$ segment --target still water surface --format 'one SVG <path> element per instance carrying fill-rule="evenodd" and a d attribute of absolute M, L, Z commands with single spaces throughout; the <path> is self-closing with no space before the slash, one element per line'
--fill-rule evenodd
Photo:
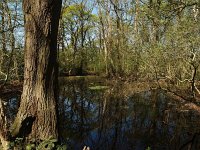
<path fill-rule="evenodd" d="M 61 81 L 59 103 L 59 123 L 62 142 L 68 144 L 68 149 L 75 150 L 80 150 L 85 146 L 89 146 L 91 150 L 146 150 L 148 147 L 152 150 L 175 150 L 191 148 L 193 150 L 200 150 L 200 115 L 194 111 L 190 110 L 181 110 L 182 103 L 169 97 L 163 90 L 149 90 L 142 92 L 133 92 L 130 94 L 131 89 L 122 83 L 108 84 L 106 80 L 85 80 L 84 78 L 77 80 L 68 80 L 66 79 Z M 15 98 L 11 98 L 9 101 L 9 110 L 10 116 L 14 115 L 15 111 L 18 106 Z"/>

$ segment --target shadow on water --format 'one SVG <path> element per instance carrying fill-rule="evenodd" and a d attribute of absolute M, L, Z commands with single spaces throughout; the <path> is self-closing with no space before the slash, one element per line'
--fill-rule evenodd
<path fill-rule="evenodd" d="M 179 109 L 182 104 L 178 101 L 168 97 L 164 91 L 160 90 L 154 90 L 137 93 L 135 92 L 130 93 L 131 89 L 123 83 L 108 84 L 105 80 L 88 81 L 83 79 L 79 80 L 62 80 L 61 82 L 59 102 L 59 123 L 62 142 L 67 144 L 69 149 L 76 150 L 80 150 L 85 146 L 89 146 L 93 150 L 146 150 L 149 146 L 151 150 L 184 150 L 188 149 L 195 150 L 200 150 L 200 115 L 192 111 Z M 18 107 L 18 101 L 19 97 L 12 98 L 9 98 L 7 111 L 10 117 L 14 116 Z"/>
<path fill-rule="evenodd" d="M 147 91 L 129 95 L 125 92 L 130 90 L 121 83 L 110 85 L 108 89 L 94 88 L 90 88 L 99 85 L 105 85 L 106 82 L 91 82 L 80 80 L 63 83 L 60 95 L 60 112 L 62 117 L 60 121 L 62 125 L 61 130 L 63 142 L 68 143 L 70 149 L 81 150 L 84 145 L 88 146 L 93 150 L 144 150 L 149 147 L 153 150 L 168 150 L 189 149 L 189 147 L 196 150 L 200 149 L 199 133 L 200 129 L 199 115 L 192 111 L 186 111 L 179 110 L 180 103 L 168 97 L 164 91 L 158 90 Z"/>

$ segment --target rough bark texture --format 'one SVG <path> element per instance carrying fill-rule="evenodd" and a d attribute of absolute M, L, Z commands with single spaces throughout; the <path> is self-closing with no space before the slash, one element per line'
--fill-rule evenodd
<path fill-rule="evenodd" d="M 50 137 L 56 138 L 58 137 L 57 128 L 57 112 L 56 108 L 57 90 L 57 37 L 59 21 L 62 0 L 23 0 L 23 7 L 25 19 L 25 59 L 24 78 L 23 91 L 19 110 L 11 130 L 12 136 L 17 137 L 27 137 L 30 139 L 42 140 L 46 139 Z"/>
<path fill-rule="evenodd" d="M 9 148 L 9 144 L 8 139 L 9 141 L 8 131 L 7 118 L 6 118 L 4 106 L 2 101 L 0 98 L 0 144 L 1 142 L 0 148 L 1 150 L 1 146 L 2 144 L 2 149 L 4 150 L 8 150 Z"/>

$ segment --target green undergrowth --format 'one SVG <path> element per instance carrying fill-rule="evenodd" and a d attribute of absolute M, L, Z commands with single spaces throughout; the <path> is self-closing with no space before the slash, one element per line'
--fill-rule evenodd
<path fill-rule="evenodd" d="M 67 146 L 65 145 L 59 145 L 56 139 L 50 138 L 39 143 L 29 142 L 24 142 L 24 139 L 22 138 L 19 138 L 15 139 L 15 141 L 11 142 L 10 141 L 9 150 L 67 150 Z M 0 150 L 2 149 L 0 145 Z"/>

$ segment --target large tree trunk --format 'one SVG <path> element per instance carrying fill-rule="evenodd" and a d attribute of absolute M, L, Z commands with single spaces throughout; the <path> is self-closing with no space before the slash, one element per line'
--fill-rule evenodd
<path fill-rule="evenodd" d="M 4 105 L 1 99 L 0 100 L 0 144 L 1 142 L 0 149 L 2 144 L 2 146 L 3 150 L 9 150 L 9 143 L 8 139 L 9 141 L 8 128 L 7 119 L 5 113 Z"/>
<path fill-rule="evenodd" d="M 59 21 L 62 0 L 23 0 L 23 7 L 25 18 L 25 62 L 24 75 L 23 94 L 22 92 L 20 107 L 13 125 L 12 128 L 11 133 L 13 137 L 27 137 L 30 139 L 42 140 L 46 139 L 50 137 L 56 138 L 58 137 L 57 128 L 57 111 L 56 107 L 57 91 L 57 52 L 57 37 Z"/>

